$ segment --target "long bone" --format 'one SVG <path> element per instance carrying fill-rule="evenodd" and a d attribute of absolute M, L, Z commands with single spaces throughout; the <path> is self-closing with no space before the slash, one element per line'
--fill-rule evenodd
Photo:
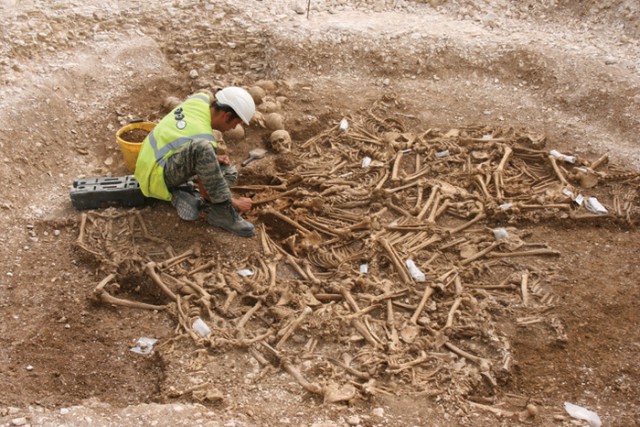
<path fill-rule="evenodd" d="M 255 313 L 261 308 L 262 304 L 263 303 L 259 300 L 258 300 L 255 305 L 242 316 L 236 325 L 236 328 L 240 330 L 243 329 L 246 324 Z"/>
<path fill-rule="evenodd" d="M 394 351 L 397 350 L 399 343 L 399 339 L 397 330 L 395 324 L 395 319 L 393 307 L 393 303 L 392 299 L 386 299 L 386 326 L 390 329 L 388 346 L 390 351 Z"/>
<path fill-rule="evenodd" d="M 93 296 L 97 299 L 107 304 L 119 305 L 130 308 L 135 308 L 151 310 L 163 310 L 169 307 L 165 305 L 161 306 L 143 303 L 114 297 L 107 292 L 104 288 L 109 282 L 115 278 L 115 274 L 110 274 L 100 282 L 93 291 Z"/>
<path fill-rule="evenodd" d="M 212 267 L 216 266 L 217 262 L 218 261 L 210 260 L 199 266 L 195 268 L 190 270 L 187 274 L 187 276 L 192 276 L 199 272 L 206 270 L 208 270 Z M 208 277 L 211 274 L 207 274 Z"/>
<path fill-rule="evenodd" d="M 380 238 L 378 241 L 382 247 L 383 247 L 401 278 L 404 284 L 412 284 L 413 282 L 406 269 L 401 261 L 399 256 L 397 253 L 385 238 Z"/>
<path fill-rule="evenodd" d="M 453 235 L 465 229 L 478 222 L 486 217 L 486 214 L 483 209 L 482 211 L 478 212 L 475 217 L 466 223 L 461 225 L 460 226 L 453 229 L 448 229 L 446 230 L 448 234 Z"/>
<path fill-rule="evenodd" d="M 517 203 L 514 206 L 520 209 L 531 209 L 529 210 L 538 209 L 562 209 L 569 210 L 571 209 L 571 205 L 567 203 L 560 203 L 550 204 L 536 205 Z"/>
<path fill-rule="evenodd" d="M 384 185 L 388 179 L 390 175 L 389 171 L 387 170 L 386 170 L 383 176 L 376 185 L 375 188 L 376 190 L 380 190 Z"/>
<path fill-rule="evenodd" d="M 381 306 L 377 304 L 373 304 L 365 308 L 353 313 L 346 315 L 340 316 L 342 319 L 349 320 L 357 318 L 362 316 L 381 307 Z"/>
<path fill-rule="evenodd" d="M 396 187 L 390 188 L 384 190 L 386 194 L 392 194 L 397 192 L 403 190 L 416 186 L 419 186 L 422 181 L 416 181 Z"/>
<path fill-rule="evenodd" d="M 390 300 L 406 295 L 409 289 L 404 289 L 397 291 L 391 292 L 389 291 L 379 295 L 359 294 L 360 297 L 368 300 L 370 304 L 375 304 L 386 300 Z"/>
<path fill-rule="evenodd" d="M 321 395 L 325 395 L 325 389 L 317 383 L 312 383 L 307 380 L 295 366 L 284 357 L 281 354 L 278 350 L 272 347 L 268 344 L 264 342 L 261 342 L 261 345 L 277 358 L 279 362 L 283 369 L 287 372 L 306 390 L 311 393 Z"/>
<path fill-rule="evenodd" d="M 492 243 L 488 246 L 482 250 L 475 254 L 461 261 L 461 265 L 466 265 L 480 258 L 486 254 L 490 252 L 502 243 L 502 242 L 497 241 Z"/>
<path fill-rule="evenodd" d="M 492 198 L 487 188 L 486 184 L 482 175 L 478 174 L 474 176 L 475 180 L 479 183 L 481 190 L 486 200 L 491 200 Z"/>
<path fill-rule="evenodd" d="M 452 203 L 450 199 L 446 198 L 442 204 L 438 209 L 434 209 L 430 215 L 430 222 L 435 223 L 436 219 L 439 217 L 448 210 Z"/>
<path fill-rule="evenodd" d="M 389 373 L 397 374 L 405 370 L 421 364 L 428 361 L 432 359 L 426 352 L 422 351 L 419 357 L 411 361 L 400 364 L 393 363 L 389 363 Z"/>
<path fill-rule="evenodd" d="M 519 411 L 512 411 L 487 405 L 486 405 L 468 400 L 467 402 L 472 406 L 481 409 L 488 411 L 494 414 L 499 417 L 502 417 L 514 420 L 516 419 L 521 422 L 530 417 L 534 417 L 537 411 L 535 405 L 531 404 L 527 405 L 526 409 Z"/>
<path fill-rule="evenodd" d="M 541 248 L 539 249 L 534 249 L 525 251 L 513 252 L 499 253 L 495 252 L 487 254 L 486 253 L 486 257 L 491 258 L 516 257 L 521 256 L 529 256 L 548 255 L 557 256 L 562 255 L 560 251 L 549 249 Z"/>
<path fill-rule="evenodd" d="M 179 332 L 180 327 L 196 342 L 202 338 L 198 335 L 196 333 L 191 326 L 192 324 L 187 314 L 182 306 L 182 298 L 178 295 L 176 298 L 176 308 L 178 316 L 178 321 L 179 325 L 176 326 L 176 332 Z"/>
<path fill-rule="evenodd" d="M 418 182 L 417 189 L 417 193 L 416 202 L 413 208 L 411 213 L 415 214 L 413 215 L 418 215 L 420 211 L 420 207 L 422 203 L 423 196 L 425 187 L 425 181 L 423 180 L 419 180 Z M 417 158 L 421 157 L 418 154 Z"/>
<path fill-rule="evenodd" d="M 425 203 L 417 216 L 417 220 L 422 220 L 424 216 L 427 212 L 433 202 L 440 191 L 440 186 L 438 185 L 434 185 L 433 187 L 432 185 L 431 193 L 429 197 Z"/>
<path fill-rule="evenodd" d="M 503 195 L 501 188 L 503 184 L 503 175 L 505 166 L 511 155 L 513 151 L 510 146 L 506 145 L 504 148 L 504 153 L 502 158 L 500 162 L 493 175 L 495 188 L 496 188 L 496 197 L 498 201 L 502 201 Z"/>
<path fill-rule="evenodd" d="M 400 150 L 396 152 L 396 154 L 392 168 L 391 181 L 395 183 L 395 182 L 399 181 L 398 175 L 399 171 L 399 167 L 402 159 L 404 155 L 404 150 Z"/>
<path fill-rule="evenodd" d="M 415 245 L 419 242 L 424 242 L 427 237 L 429 233 L 425 231 L 420 232 L 416 233 L 412 236 L 408 234 L 404 236 L 396 242 L 394 242 L 394 246 L 401 244 L 403 248 L 411 247 Z"/>
<path fill-rule="evenodd" d="M 379 348 L 380 344 L 379 340 L 373 334 L 370 327 L 357 318 L 352 318 L 350 323 L 362 337 L 364 337 L 367 342 L 375 348 Z M 343 297 L 347 302 L 354 313 L 362 312 L 359 307 L 353 296 L 347 286 L 339 286 L 339 290 Z"/>
<path fill-rule="evenodd" d="M 434 292 L 434 288 L 430 285 L 427 285 L 423 293 L 421 300 L 413 314 L 410 319 L 410 324 L 417 325 L 418 319 L 426 304 L 428 300 Z"/>
<path fill-rule="evenodd" d="M 483 372 L 488 372 L 491 368 L 491 364 L 490 360 L 477 356 L 476 356 L 461 349 L 449 342 L 445 342 L 444 346 L 453 352 L 479 365 L 480 371 Z"/>
<path fill-rule="evenodd" d="M 327 234 L 334 237 L 339 237 L 345 239 L 349 239 L 353 236 L 349 230 L 343 231 L 345 230 L 333 229 L 320 223 L 310 218 L 305 218 L 300 221 L 309 226 L 317 231 Z"/>
<path fill-rule="evenodd" d="M 275 349 L 280 349 L 284 344 L 290 337 L 299 327 L 302 323 L 307 315 L 313 311 L 309 306 L 305 306 L 299 316 L 286 327 L 280 330 L 277 334 L 282 336 L 276 345 L 275 344 Z"/>
<path fill-rule="evenodd" d="M 161 279 L 156 270 L 157 264 L 152 261 L 145 264 L 144 270 L 152 279 L 163 291 L 166 295 L 170 297 L 173 301 L 177 301 L 176 295 Z"/>
<path fill-rule="evenodd" d="M 232 190 L 237 190 L 258 191 L 263 191 L 272 189 L 273 190 L 287 190 L 287 183 L 282 183 L 284 184 L 274 185 L 252 185 L 238 186 L 234 186 L 233 185 Z"/>
<path fill-rule="evenodd" d="M 199 257 L 201 253 L 201 247 L 199 243 L 196 243 L 188 250 L 181 254 L 171 258 L 163 261 L 157 264 L 157 269 L 162 270 L 167 269 L 180 263 L 188 258 L 193 255 Z"/>
<path fill-rule="evenodd" d="M 431 207 L 431 211 L 426 221 L 429 223 L 435 223 L 436 214 L 438 209 L 438 206 L 442 198 L 443 197 L 441 193 L 439 192 L 433 202 L 433 206 Z"/>
<path fill-rule="evenodd" d="M 457 297 L 452 305 L 452 306 L 447 316 L 447 320 L 445 326 L 441 329 L 447 329 L 452 327 L 454 319 L 455 314 L 462 301 L 463 297 Z"/>
<path fill-rule="evenodd" d="M 442 240 L 442 237 L 438 235 L 432 235 L 431 237 L 423 242 L 422 242 L 415 246 L 408 249 L 406 253 L 416 253 L 429 246 L 432 244 Z"/>
<path fill-rule="evenodd" d="M 328 357 L 327 360 L 333 364 L 343 369 L 350 374 L 354 375 L 358 378 L 366 380 L 369 380 L 371 377 L 368 373 L 359 371 L 334 358 Z"/>
<path fill-rule="evenodd" d="M 572 185 L 569 183 L 560 169 L 559 164 L 558 166 L 557 159 L 553 156 L 549 155 L 548 157 L 552 165 L 554 171 L 559 180 L 563 183 L 562 184 L 568 187 L 572 188 Z"/>
<path fill-rule="evenodd" d="M 411 213 L 403 208 L 394 204 L 391 200 L 387 200 L 386 202 L 386 206 L 391 209 L 399 213 L 404 216 L 404 217 L 409 218 L 413 217 Z"/>
<path fill-rule="evenodd" d="M 373 347 L 377 349 L 381 347 L 379 340 L 375 338 L 369 327 L 359 319 L 355 318 L 351 320 L 351 324 L 362 337 L 364 337 L 367 342 Z"/>
<path fill-rule="evenodd" d="M 287 223 L 293 226 L 303 234 L 308 235 L 312 234 L 310 230 L 307 229 L 300 224 L 296 221 L 282 214 L 271 207 L 267 207 L 262 212 L 266 214 L 270 214 Z"/>
<path fill-rule="evenodd" d="M 590 168 L 595 171 L 598 167 L 608 162 L 609 158 L 608 154 L 604 154 L 590 165 Z"/>
<path fill-rule="evenodd" d="M 522 275 L 521 281 L 521 285 L 522 303 L 525 308 L 529 305 L 529 297 L 528 284 L 529 272 L 525 271 Z"/>
<path fill-rule="evenodd" d="M 311 264 L 308 259 L 303 259 L 302 262 L 304 269 L 305 274 L 306 272 L 306 277 L 313 282 L 313 283 L 318 284 L 322 283 L 320 279 L 316 277 L 311 269 Z"/>
<path fill-rule="evenodd" d="M 425 175 L 431 171 L 432 170 L 430 166 L 427 166 L 419 170 L 417 170 L 412 174 L 404 177 L 403 180 L 405 182 L 410 182 L 415 180 Z"/>
<path fill-rule="evenodd" d="M 304 279 L 310 279 L 307 274 L 298 263 L 296 260 L 296 258 L 289 254 L 287 254 L 285 259 L 288 264 Z"/>
<path fill-rule="evenodd" d="M 88 217 L 87 213 L 82 213 L 81 216 L 80 230 L 79 231 L 78 237 L 76 240 L 76 244 L 80 245 L 84 247 L 84 238 L 86 231 L 85 232 L 87 217 Z"/>
<path fill-rule="evenodd" d="M 251 205 L 255 205 L 267 203 L 285 197 L 297 194 L 299 190 L 297 189 L 293 189 L 287 191 L 270 196 L 260 200 L 254 200 Z"/>

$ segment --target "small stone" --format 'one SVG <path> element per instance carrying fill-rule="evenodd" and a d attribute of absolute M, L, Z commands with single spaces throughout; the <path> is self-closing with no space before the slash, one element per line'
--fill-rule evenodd
<path fill-rule="evenodd" d="M 306 12 L 307 6 L 305 1 L 299 0 L 295 3 L 294 7 L 294 11 L 298 14 L 305 14 Z"/>
<path fill-rule="evenodd" d="M 372 412 L 375 416 L 379 417 L 383 417 L 384 415 L 384 409 L 380 407 L 376 408 L 374 408 Z"/>
<path fill-rule="evenodd" d="M 360 424 L 361 421 L 359 416 L 358 415 L 355 415 L 348 417 L 347 420 L 346 420 L 348 424 L 352 426 L 356 426 Z"/>
<path fill-rule="evenodd" d="M 189 75 L 191 79 L 195 79 L 199 77 L 199 74 L 197 70 L 191 70 L 189 73 Z"/>
<path fill-rule="evenodd" d="M 11 425 L 16 426 L 23 426 L 27 424 L 27 421 L 25 417 L 19 417 L 21 418 L 16 418 L 11 420 Z"/>
<path fill-rule="evenodd" d="M 31 371 L 35 368 L 31 365 L 27 365 L 29 366 L 26 366 L 26 370 L 29 371 Z"/>
<path fill-rule="evenodd" d="M 61 233 L 61 231 L 57 229 L 53 231 L 53 235 L 55 236 L 59 236 Z"/>

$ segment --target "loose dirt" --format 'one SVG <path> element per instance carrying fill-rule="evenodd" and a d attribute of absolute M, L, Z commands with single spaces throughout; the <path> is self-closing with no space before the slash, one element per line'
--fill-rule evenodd
<path fill-rule="evenodd" d="M 0 237 L 0 424 L 46 426 L 204 425 L 209 426 L 385 426 L 588 425 L 569 417 L 562 407 L 565 400 L 597 412 L 605 426 L 640 426 L 638 348 L 638 200 L 640 81 L 640 9 L 634 1 L 557 2 L 443 1 L 212 2 L 208 1 L 138 2 L 6 1 L 0 2 L 2 16 L 0 176 L 7 185 L 0 198 L 3 233 Z M 423 340 L 403 354 L 376 348 L 347 317 L 358 312 L 339 289 L 315 283 L 290 266 L 278 267 L 278 286 L 293 284 L 290 303 L 276 313 L 277 300 L 242 281 L 235 292 L 247 294 L 222 312 L 229 288 L 212 288 L 214 311 L 234 327 L 259 300 L 265 305 L 245 320 L 248 336 L 216 335 L 206 342 L 190 335 L 174 309 L 145 310 L 103 303 L 94 289 L 112 272 L 117 276 L 104 287 L 114 296 L 148 304 L 169 306 L 170 300 L 140 267 L 151 258 L 159 262 L 199 244 L 200 255 L 167 272 L 178 276 L 211 260 L 220 273 L 269 262 L 260 238 L 240 239 L 207 225 L 204 217 L 193 223 L 180 221 L 169 203 L 157 202 L 136 210 L 117 206 L 82 213 L 74 209 L 68 196 L 75 178 L 128 175 L 114 133 L 134 118 L 158 122 L 174 103 L 201 89 L 212 90 L 229 84 L 265 88 L 264 116 L 277 106 L 294 144 L 290 152 L 276 152 L 269 142 L 270 131 L 257 118 L 241 137 L 225 136 L 225 148 L 237 166 L 258 146 L 269 152 L 242 170 L 237 192 L 261 201 L 281 191 L 252 188 L 289 184 L 302 172 L 312 173 L 314 154 L 324 153 L 323 159 L 348 160 L 347 170 L 327 173 L 304 191 L 326 192 L 324 201 L 298 195 L 309 206 L 293 206 L 291 197 L 260 204 L 247 217 L 299 260 L 308 255 L 291 224 L 261 210 L 270 205 L 295 220 L 302 210 L 351 202 L 341 184 L 325 185 L 347 171 L 356 172 L 364 154 L 384 162 L 384 152 L 349 144 L 336 131 L 343 117 L 378 138 L 403 126 L 390 155 L 421 135 L 426 155 L 448 149 L 452 155 L 467 154 L 463 138 L 503 135 L 489 155 L 487 167 L 496 168 L 504 153 L 501 144 L 526 144 L 534 158 L 516 152 L 506 169 L 525 163 L 555 182 L 558 178 L 543 153 L 553 150 L 578 157 L 579 165 L 591 165 L 607 153 L 609 161 L 594 170 L 609 175 L 593 187 L 581 186 L 579 175 L 565 175 L 584 196 L 595 196 L 613 215 L 580 219 L 559 209 L 490 216 L 458 234 L 481 249 L 490 244 L 491 230 L 501 227 L 559 254 L 463 262 L 462 249 L 450 241 L 412 253 L 433 284 L 444 266 L 457 269 L 463 293 L 455 294 L 455 281 L 434 293 L 415 329 Z M 279 359 L 258 343 L 241 343 L 273 327 L 282 334 L 263 339 L 275 347 L 289 323 L 303 313 L 299 290 L 309 290 L 320 301 L 281 347 L 287 357 Z M 426 288 L 415 282 L 409 295 L 394 299 L 399 331 L 414 314 Z M 479 184 L 462 184 L 464 164 L 439 162 L 426 175 L 481 193 Z M 390 256 L 377 258 L 378 248 L 371 245 L 362 257 L 376 258 L 370 275 L 403 285 Z M 339 384 L 349 397 L 333 403 L 291 375 L 291 365 L 316 385 Z M 462 297 L 448 341 L 469 354 L 461 356 L 430 335 L 446 324 L 457 295 Z M 376 336 L 386 343 L 385 307 L 364 314 Z M 407 210 L 415 207 L 417 192 L 411 188 L 388 200 Z M 351 288 L 361 310 L 369 304 L 363 294 L 382 295 L 385 288 Z M 416 171 L 415 151 L 406 153 L 397 173 L 406 177 Z M 158 339 L 150 355 L 132 352 L 141 336 Z M 368 372 L 369 381 L 327 360 L 329 356 Z M 461 207 L 458 216 L 437 224 L 450 229 L 470 219 Z M 490 375 L 483 375 L 470 354 L 491 360 Z M 524 307 L 521 289 L 524 270 L 529 272 L 529 305 Z M 390 207 L 380 219 L 387 226 L 404 215 Z M 315 153 L 304 145 L 319 135 L 329 135 Z M 344 208 L 364 217 L 384 207 L 373 202 L 372 209 Z M 397 373 L 398 366 L 423 356 L 429 360 Z M 322 284 L 331 267 L 314 268 Z M 573 165 L 560 162 L 561 173 L 575 172 Z M 81 229 L 87 231 L 84 248 L 77 243 Z M 536 185 L 519 197 L 536 197 Z M 326 264 L 329 259 L 316 255 L 307 259 Z M 356 271 L 363 259 L 357 258 L 348 265 Z M 375 175 L 394 168 L 392 159 Z M 371 366 L 357 364 L 371 354 Z M 367 127 L 380 122 L 395 128 Z M 550 202 L 551 192 L 535 203 Z M 357 230 L 362 243 L 371 237 Z M 504 281 L 515 270 L 518 280 Z M 437 252 L 442 259 L 426 264 Z M 433 228 L 424 238 L 443 232 Z M 454 129 L 456 138 L 443 140 Z"/>
<path fill-rule="evenodd" d="M 121 133 L 120 136 L 122 140 L 127 142 L 134 143 L 142 143 L 146 137 L 149 133 L 148 131 L 141 129 L 135 129 L 131 130 L 128 130 Z"/>

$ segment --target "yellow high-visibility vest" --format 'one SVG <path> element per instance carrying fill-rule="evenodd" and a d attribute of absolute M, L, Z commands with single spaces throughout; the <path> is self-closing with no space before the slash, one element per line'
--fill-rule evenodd
<path fill-rule="evenodd" d="M 195 139 L 210 140 L 215 150 L 217 144 L 211 126 L 210 97 L 203 93 L 197 93 L 178 106 L 163 118 L 158 124 L 147 136 L 143 142 L 136 164 L 134 175 L 139 184 L 143 194 L 147 197 L 151 197 L 163 200 L 171 200 L 171 195 L 164 181 L 163 172 L 166 161 L 178 147 Z"/>

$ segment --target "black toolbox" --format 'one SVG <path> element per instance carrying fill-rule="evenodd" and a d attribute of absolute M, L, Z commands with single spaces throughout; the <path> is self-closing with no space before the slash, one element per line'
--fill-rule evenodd
<path fill-rule="evenodd" d="M 79 210 L 94 209 L 114 205 L 119 205 L 127 207 L 143 206 L 146 200 L 134 175 L 128 175 L 120 177 L 99 177 L 80 179 L 75 179 L 70 194 L 71 200 L 74 207 Z"/>

